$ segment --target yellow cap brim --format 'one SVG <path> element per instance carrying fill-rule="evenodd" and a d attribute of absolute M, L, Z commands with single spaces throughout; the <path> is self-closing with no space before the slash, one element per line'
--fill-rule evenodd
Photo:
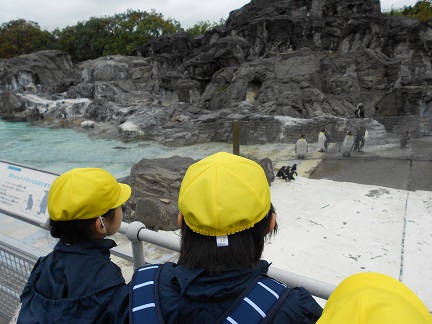
<path fill-rule="evenodd" d="M 118 207 L 122 205 L 128 200 L 131 195 L 131 188 L 129 185 L 121 183 L 119 183 L 119 184 L 121 191 L 116 203 L 115 204 L 112 208 L 113 209 Z"/>

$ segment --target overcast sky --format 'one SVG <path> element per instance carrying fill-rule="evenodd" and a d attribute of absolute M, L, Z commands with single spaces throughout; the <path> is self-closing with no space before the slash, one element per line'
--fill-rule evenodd
<path fill-rule="evenodd" d="M 0 24 L 11 20 L 22 19 L 37 22 L 42 29 L 51 31 L 57 27 L 62 29 L 68 26 L 76 25 L 78 21 L 85 21 L 92 17 L 110 16 L 119 13 L 124 13 L 128 9 L 144 11 L 149 11 L 153 8 L 158 12 L 163 14 L 165 18 L 173 18 L 180 22 L 183 28 L 187 28 L 192 26 L 199 21 L 205 21 L 218 22 L 221 18 L 227 19 L 230 11 L 240 8 L 250 2 L 246 0 L 181 0 L 147 0 L 145 1 L 133 0 L 27 0 L 0 0 Z M 414 5 L 418 0 L 382 0 L 381 3 L 382 10 L 387 10 L 392 7 L 397 8 Z"/>

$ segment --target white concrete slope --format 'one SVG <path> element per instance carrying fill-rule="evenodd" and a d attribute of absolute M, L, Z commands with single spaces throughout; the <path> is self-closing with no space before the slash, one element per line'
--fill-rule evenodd
<path fill-rule="evenodd" d="M 346 277 L 352 274 L 364 271 L 374 271 L 384 273 L 400 280 L 413 290 L 432 311 L 432 191 L 420 191 L 412 192 L 390 188 L 324 180 L 314 180 L 299 176 L 293 181 L 287 182 L 278 178 L 271 184 L 272 200 L 276 208 L 279 231 L 267 244 L 263 256 L 276 267 L 336 285 Z"/>

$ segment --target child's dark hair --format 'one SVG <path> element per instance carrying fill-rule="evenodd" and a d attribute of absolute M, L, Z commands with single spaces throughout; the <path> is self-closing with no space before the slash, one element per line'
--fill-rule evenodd
<path fill-rule="evenodd" d="M 261 258 L 264 247 L 265 240 L 270 224 L 272 213 L 276 213 L 272 203 L 270 209 L 263 219 L 252 227 L 248 229 L 228 236 L 229 246 L 225 247 L 217 247 L 215 236 L 206 236 L 194 232 L 187 226 L 185 221 L 182 222 L 181 230 L 182 234 L 180 252 L 178 263 L 186 268 L 191 269 L 201 268 L 213 272 L 219 272 L 229 269 L 241 269 L 255 266 Z M 271 234 L 277 233 L 277 222 L 276 224 Z"/>
<path fill-rule="evenodd" d="M 55 221 L 50 219 L 50 224 L 49 222 L 51 236 L 55 238 L 59 238 L 62 243 L 73 244 L 88 242 L 94 239 L 92 237 L 91 225 L 95 222 L 97 218 L 90 219 L 68 221 Z M 113 218 L 115 209 L 111 209 L 101 216 L 108 219 Z"/>

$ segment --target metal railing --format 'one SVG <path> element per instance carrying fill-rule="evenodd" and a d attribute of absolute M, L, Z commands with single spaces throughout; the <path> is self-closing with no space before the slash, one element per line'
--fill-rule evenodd
<path fill-rule="evenodd" d="M 122 225 L 120 231 L 124 233 L 132 243 L 134 258 L 134 266 L 135 268 L 145 264 L 144 255 L 143 251 L 140 251 L 143 245 L 138 243 L 144 241 L 150 243 L 178 252 L 180 249 L 180 244 L 178 240 L 164 234 L 162 234 L 146 229 L 144 225 L 140 222 L 133 222 L 126 225 Z M 297 274 L 273 267 L 270 267 L 268 272 L 270 276 L 280 281 L 284 282 L 289 286 L 302 286 L 311 292 L 312 295 L 320 298 L 327 299 L 335 288 L 335 286 L 327 283 L 310 278 Z"/>
<path fill-rule="evenodd" d="M 13 315 L 20 302 L 19 297 L 34 265 L 38 258 L 46 254 L 45 252 L 6 236 L 0 234 L 0 315 L 6 318 L 10 319 Z M 146 264 L 143 242 L 146 242 L 178 252 L 180 248 L 179 240 L 165 234 L 159 233 L 145 228 L 144 224 L 140 222 L 135 222 L 129 223 L 122 222 L 119 232 L 127 237 L 132 246 L 131 254 L 120 252 L 116 250 L 112 251 L 114 255 L 129 261 L 133 259 L 133 267 L 136 268 Z M 327 299 L 336 286 L 329 284 L 280 269 L 270 267 L 269 272 L 270 276 L 285 283 L 290 286 L 303 286 L 315 296 L 320 298 Z"/>
<path fill-rule="evenodd" d="M 19 303 L 19 297 L 38 257 L 45 254 L 44 252 L 21 242 L 10 238 L 4 235 L 0 234 L 0 315 L 8 319 L 12 317 Z"/>

